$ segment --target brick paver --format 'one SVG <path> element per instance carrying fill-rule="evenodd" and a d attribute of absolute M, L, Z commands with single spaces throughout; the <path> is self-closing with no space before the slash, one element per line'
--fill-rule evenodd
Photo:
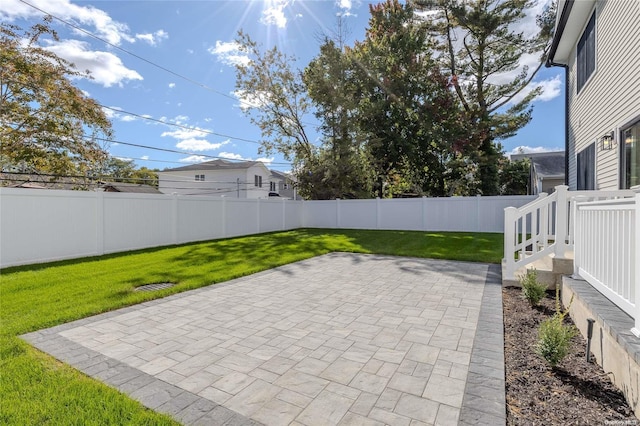
<path fill-rule="evenodd" d="M 394 424 L 405 425 L 436 424 L 504 424 L 504 367 L 500 278 L 495 265 L 359 254 L 333 253 L 228 282 L 160 299 L 22 336 L 36 347 L 102 381 L 125 392 L 152 409 L 170 414 L 185 424 L 262 424 L 275 425 Z"/>

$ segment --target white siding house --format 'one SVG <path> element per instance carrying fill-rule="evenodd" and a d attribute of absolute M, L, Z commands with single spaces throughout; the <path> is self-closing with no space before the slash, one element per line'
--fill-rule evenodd
<path fill-rule="evenodd" d="M 564 66 L 567 70 L 567 142 L 568 182 L 570 190 L 594 189 L 599 190 L 625 189 L 640 184 L 640 150 L 639 145 L 640 127 L 640 0 L 559 0 L 555 34 L 547 66 Z"/>
<path fill-rule="evenodd" d="M 233 198 L 264 198 L 269 196 L 270 189 L 277 187 L 276 179 L 272 175 L 269 169 L 261 162 L 255 161 L 235 162 L 218 159 L 197 164 L 170 169 L 158 172 L 159 182 L 159 190 L 166 194 L 216 196 L 221 196 Z"/>

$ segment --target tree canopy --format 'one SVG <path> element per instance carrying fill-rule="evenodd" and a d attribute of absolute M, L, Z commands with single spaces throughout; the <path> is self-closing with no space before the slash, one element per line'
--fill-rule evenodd
<path fill-rule="evenodd" d="M 535 74 L 519 64 L 524 55 L 540 53 L 539 67 L 544 61 L 549 45 L 554 12 L 553 7 L 538 18 L 539 34 L 532 38 L 514 29 L 531 5 L 531 0 L 418 0 L 401 3 L 397 0 L 387 0 L 370 8 L 371 15 L 364 39 L 348 47 L 342 37 L 323 37 L 318 55 L 301 71 L 294 69 L 294 61 L 275 47 L 265 52 L 242 32 L 237 41 L 250 56 L 252 62 L 238 67 L 237 88 L 240 95 L 252 94 L 245 110 L 262 130 L 264 150 L 277 150 L 293 160 L 301 194 L 311 198 L 331 198 L 407 196 L 492 195 L 522 190 L 524 164 L 510 165 L 503 156 L 500 140 L 512 136 L 531 120 L 532 101 L 542 89 L 534 89 L 521 96 Z M 313 112 L 319 123 L 320 140 L 311 142 L 307 136 L 309 126 L 303 117 Z M 427 19 L 418 14 L 428 4 L 433 13 Z"/>
<path fill-rule="evenodd" d="M 73 78 L 89 77 L 88 72 L 77 71 L 72 64 L 39 45 L 39 41 L 45 34 L 57 40 L 57 34 L 49 27 L 50 17 L 43 22 L 26 31 L 16 26 L 4 23 L 0 24 L 0 164 L 3 169 L 34 173 L 71 174 L 82 174 L 100 167 L 107 158 L 107 153 L 99 141 L 111 138 L 111 124 L 98 104 L 71 83 Z"/>

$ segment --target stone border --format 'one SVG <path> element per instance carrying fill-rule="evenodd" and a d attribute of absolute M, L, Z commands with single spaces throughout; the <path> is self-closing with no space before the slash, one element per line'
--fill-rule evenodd
<path fill-rule="evenodd" d="M 500 265 L 490 265 L 488 269 L 477 327 L 471 357 L 459 421 L 459 425 L 485 425 L 490 426 L 506 424 L 506 401 L 504 351 L 504 331 L 502 297 L 502 285 Z"/>

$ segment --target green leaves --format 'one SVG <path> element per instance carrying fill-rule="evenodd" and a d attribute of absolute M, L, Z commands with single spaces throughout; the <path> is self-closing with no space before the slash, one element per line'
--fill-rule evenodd
<path fill-rule="evenodd" d="M 97 103 L 86 96 L 70 82 L 72 78 L 88 77 L 86 73 L 76 70 L 72 64 L 40 46 L 38 42 L 44 36 L 48 35 L 57 40 L 56 34 L 48 26 L 50 20 L 46 19 L 43 23 L 36 25 L 29 31 L 23 31 L 18 27 L 6 24 L 0 24 L 0 161 L 4 167 L 20 169 L 27 172 L 62 174 L 81 174 L 105 161 L 107 154 L 101 146 L 87 135 L 111 137 L 111 124 Z M 23 45 L 23 40 L 28 40 L 27 44 Z"/>

